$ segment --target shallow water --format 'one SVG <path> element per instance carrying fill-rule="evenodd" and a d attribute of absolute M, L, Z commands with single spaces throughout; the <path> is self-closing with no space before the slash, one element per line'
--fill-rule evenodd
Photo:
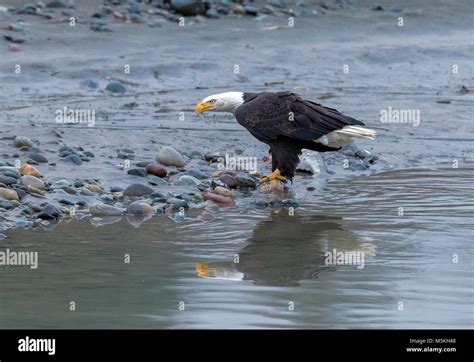
<path fill-rule="evenodd" d="M 445 169 L 413 169 L 389 172 L 351 180 L 329 180 L 322 189 L 306 195 L 305 199 L 314 201 L 300 206 L 291 217 L 288 210 L 251 210 L 241 207 L 221 209 L 213 221 L 203 222 L 196 219 L 177 224 L 163 216 L 146 221 L 138 229 L 125 220 L 96 228 L 87 220 L 60 223 L 53 231 L 10 230 L 0 249 L 39 251 L 39 268 L 34 270 L 24 266 L 2 267 L 0 278 L 0 327 L 5 328 L 301 328 L 473 328 L 473 252 L 472 245 L 474 200 L 472 186 L 474 179 L 474 168 Z M 364 252 L 364 268 L 353 265 L 325 265 L 325 251 L 338 250 Z M 313 181 L 299 178 L 300 187 Z M 76 303 L 76 311 L 69 311 L 71 301 Z M 124 254 L 130 254 L 130 263 L 124 263 Z M 453 264 L 453 254 L 457 254 L 458 262 Z"/>

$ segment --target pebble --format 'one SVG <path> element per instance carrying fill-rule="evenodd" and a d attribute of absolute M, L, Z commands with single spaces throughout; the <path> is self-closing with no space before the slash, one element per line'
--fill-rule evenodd
<path fill-rule="evenodd" d="M 123 191 L 123 188 L 118 186 L 112 186 L 110 189 L 111 194 L 112 193 L 121 192 Z"/>
<path fill-rule="evenodd" d="M 192 176 L 186 175 L 184 175 L 180 177 L 179 178 L 175 183 L 177 185 L 182 185 L 197 186 L 201 184 L 201 181 L 196 178 Z"/>
<path fill-rule="evenodd" d="M 256 188 L 257 180 L 249 175 L 245 174 L 240 174 L 236 176 L 236 178 L 238 182 L 240 187 L 255 188 Z"/>
<path fill-rule="evenodd" d="M 10 201 L 4 199 L 0 199 L 0 208 L 2 208 L 6 210 L 9 210 L 15 207 L 15 204 Z"/>
<path fill-rule="evenodd" d="M 30 154 L 29 155 L 29 159 L 30 159 L 36 162 L 41 163 L 47 163 L 48 161 L 48 159 L 43 155 L 39 153 L 32 153 Z"/>
<path fill-rule="evenodd" d="M 171 205 L 175 208 L 172 208 L 178 210 L 181 208 L 189 209 L 189 205 L 187 201 L 173 197 L 166 199 L 166 203 L 169 205 Z"/>
<path fill-rule="evenodd" d="M 116 207 L 110 205 L 97 203 L 90 206 L 89 211 L 93 216 L 119 216 L 122 214 L 122 210 Z"/>
<path fill-rule="evenodd" d="M 38 189 L 39 190 L 43 190 L 45 187 L 44 182 L 40 179 L 36 177 L 29 175 L 25 175 L 21 177 L 21 183 L 26 186 L 30 188 Z"/>
<path fill-rule="evenodd" d="M 15 178 L 3 175 L 0 175 L 0 183 L 4 184 L 5 185 L 10 186 L 17 183 L 17 179 Z"/>
<path fill-rule="evenodd" d="M 218 179 L 230 188 L 236 188 L 238 185 L 239 187 L 239 181 L 234 177 L 228 174 L 222 174 Z"/>
<path fill-rule="evenodd" d="M 156 202 L 164 202 L 166 201 L 166 197 L 161 192 L 157 191 L 154 191 L 149 197 L 153 199 L 155 203 Z"/>
<path fill-rule="evenodd" d="M 256 199 L 254 203 L 257 208 L 266 208 L 268 204 L 267 203 L 266 201 L 262 199 L 258 199 L 257 201 Z"/>
<path fill-rule="evenodd" d="M 204 3 L 200 0 L 171 0 L 170 4 L 172 9 L 176 12 L 183 15 L 188 16 L 194 16 L 204 14 L 206 10 Z"/>
<path fill-rule="evenodd" d="M 185 165 L 185 161 L 182 155 L 172 147 L 165 146 L 161 148 L 156 156 L 156 160 L 162 164 L 167 166 L 171 166 L 182 167 Z"/>
<path fill-rule="evenodd" d="M 150 164 L 146 166 L 146 170 L 149 174 L 154 175 L 160 177 L 164 177 L 167 175 L 167 171 L 166 168 L 158 164 Z"/>
<path fill-rule="evenodd" d="M 245 8 L 245 12 L 250 15 L 255 16 L 258 14 L 257 8 L 252 4 L 247 4 L 243 7 Z"/>
<path fill-rule="evenodd" d="M 298 201 L 294 199 L 285 199 L 287 200 L 283 200 L 283 203 L 285 207 L 298 207 L 299 205 Z"/>
<path fill-rule="evenodd" d="M 145 214 L 155 213 L 155 209 L 150 205 L 144 202 L 135 202 L 131 204 L 130 204 L 127 209 L 127 213 L 130 214 L 140 215 Z"/>
<path fill-rule="evenodd" d="M 148 177 L 148 183 L 154 186 L 165 186 L 168 184 L 166 180 L 162 178 L 152 175 Z"/>
<path fill-rule="evenodd" d="M 85 184 L 84 187 L 88 189 L 88 190 L 92 192 L 101 194 L 105 192 L 104 191 L 100 186 L 93 184 Z"/>
<path fill-rule="evenodd" d="M 106 91 L 117 94 L 123 94 L 127 92 L 127 90 L 125 86 L 120 82 L 113 81 L 108 84 L 105 89 Z"/>
<path fill-rule="evenodd" d="M 20 148 L 29 148 L 33 147 L 33 143 L 29 138 L 21 136 L 16 136 L 13 142 L 15 147 Z"/>
<path fill-rule="evenodd" d="M 199 170 L 194 169 L 190 169 L 186 171 L 187 174 L 201 180 L 207 179 L 208 177 L 209 176 L 205 173 Z"/>
<path fill-rule="evenodd" d="M 70 182 L 64 179 L 56 181 L 49 187 L 52 189 L 65 189 L 71 187 L 72 185 Z"/>
<path fill-rule="evenodd" d="M 62 159 L 66 162 L 71 162 L 77 165 L 81 165 L 83 161 L 81 159 L 78 155 L 74 154 L 71 154 Z"/>
<path fill-rule="evenodd" d="M 42 211 L 38 216 L 38 218 L 48 220 L 53 220 L 59 218 L 62 213 L 60 209 L 55 206 L 51 204 L 47 204 Z"/>
<path fill-rule="evenodd" d="M 223 196 L 218 194 L 207 192 L 203 194 L 204 201 L 205 200 L 210 200 L 216 203 L 224 205 L 234 205 L 234 200 L 231 198 Z"/>
<path fill-rule="evenodd" d="M 35 177 L 39 177 L 41 176 L 41 172 L 40 174 L 39 170 L 32 166 L 27 164 L 23 164 L 20 168 L 20 172 L 24 175 L 30 175 Z"/>
<path fill-rule="evenodd" d="M 127 171 L 127 174 L 135 176 L 146 177 L 148 174 L 146 169 L 142 168 L 132 168 Z"/>
<path fill-rule="evenodd" d="M 270 206 L 273 208 L 280 208 L 284 206 L 284 204 L 282 200 L 280 199 L 274 199 L 270 201 Z"/>
<path fill-rule="evenodd" d="M 131 197 L 137 197 L 148 196 L 152 194 L 153 193 L 153 189 L 148 186 L 141 184 L 133 184 L 129 186 L 123 191 L 123 195 Z"/>
<path fill-rule="evenodd" d="M 227 197 L 234 197 L 235 195 L 233 191 L 221 186 L 217 186 L 214 188 L 214 192 L 220 195 Z"/>
<path fill-rule="evenodd" d="M 90 90 L 94 90 L 98 88 L 99 87 L 99 83 L 95 81 L 90 79 L 86 79 L 86 80 L 81 81 L 79 85 L 81 89 Z"/>

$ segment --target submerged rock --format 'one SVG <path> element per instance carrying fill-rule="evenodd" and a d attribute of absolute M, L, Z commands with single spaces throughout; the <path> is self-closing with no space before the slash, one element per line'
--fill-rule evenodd
<path fill-rule="evenodd" d="M 135 202 L 131 204 L 130 204 L 127 209 L 127 213 L 130 214 L 138 215 L 155 213 L 156 210 L 150 205 L 144 202 Z"/>
<path fill-rule="evenodd" d="M 205 13 L 206 9 L 204 3 L 200 0 L 171 0 L 171 7 L 174 11 L 178 13 L 186 16 L 190 16 L 201 15 Z"/>
<path fill-rule="evenodd" d="M 216 203 L 224 205 L 234 205 L 234 201 L 232 198 L 223 196 L 215 193 L 207 192 L 203 194 L 204 201 L 205 200 L 210 200 Z"/>
<path fill-rule="evenodd" d="M 114 82 L 110 82 L 106 87 L 105 90 L 109 92 L 119 94 L 123 94 L 127 92 L 127 90 L 125 86 L 120 82 L 112 81 Z"/>
<path fill-rule="evenodd" d="M 110 205 L 97 203 L 90 206 L 89 211 L 93 216 L 118 216 L 122 214 L 122 210 L 116 207 Z"/>
<path fill-rule="evenodd" d="M 62 213 L 60 209 L 55 206 L 51 204 L 47 204 L 44 208 L 42 212 L 38 215 L 38 218 L 48 220 L 53 220 L 59 218 Z"/>

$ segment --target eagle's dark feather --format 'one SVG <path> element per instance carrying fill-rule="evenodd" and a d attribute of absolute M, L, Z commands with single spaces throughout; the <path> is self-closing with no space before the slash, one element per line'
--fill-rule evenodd
<path fill-rule="evenodd" d="M 263 93 L 244 93 L 244 103 L 235 110 L 235 116 L 238 122 L 248 130 L 254 137 L 270 146 L 272 154 L 272 170 L 278 168 L 283 176 L 292 179 L 297 166 L 302 149 L 308 149 L 323 152 L 338 150 L 313 141 L 333 131 L 341 129 L 345 126 L 352 125 L 364 125 L 363 123 L 353 118 L 346 116 L 335 110 L 310 101 L 305 100 L 296 94 L 289 92 L 281 92 L 273 93 L 265 92 Z"/>

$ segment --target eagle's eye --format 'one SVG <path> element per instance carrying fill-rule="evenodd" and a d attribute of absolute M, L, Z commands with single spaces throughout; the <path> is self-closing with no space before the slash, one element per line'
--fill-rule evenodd
<path fill-rule="evenodd" d="M 216 99 L 212 99 L 208 101 L 209 103 L 214 104 L 216 101 Z"/>

